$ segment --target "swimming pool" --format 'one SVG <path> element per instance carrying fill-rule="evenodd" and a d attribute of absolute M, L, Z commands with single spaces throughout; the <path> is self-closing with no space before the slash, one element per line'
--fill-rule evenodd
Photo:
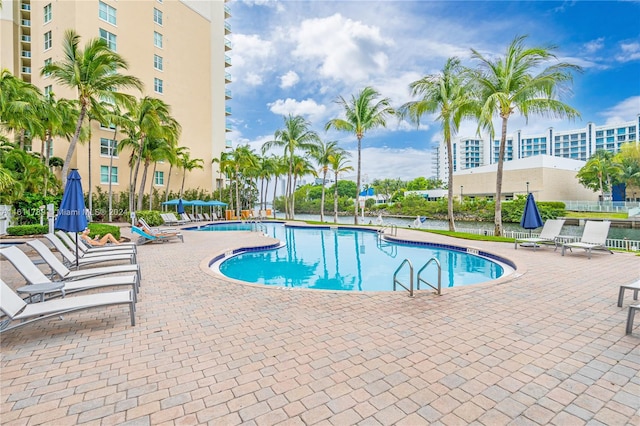
<path fill-rule="evenodd" d="M 404 242 L 398 243 L 381 240 L 375 231 L 340 227 L 294 227 L 271 223 L 263 225 L 267 227 L 266 234 L 281 241 L 285 245 L 267 250 L 254 250 L 244 251 L 231 257 L 222 256 L 211 264 L 213 270 L 233 279 L 270 286 L 365 292 L 370 291 L 393 291 L 393 273 L 405 258 L 411 261 L 415 269 L 414 275 L 430 258 L 437 258 L 442 267 L 442 287 L 463 286 L 500 278 L 510 267 L 477 254 L 469 253 L 463 248 L 451 246 L 437 246 Z M 420 275 L 431 283 L 437 283 L 437 269 L 431 266 Z M 398 279 L 405 284 L 409 282 L 408 267 L 398 273 Z M 250 230 L 249 224 L 230 224 L 234 230 Z M 202 231 L 223 230 L 222 224 L 202 227 Z"/>

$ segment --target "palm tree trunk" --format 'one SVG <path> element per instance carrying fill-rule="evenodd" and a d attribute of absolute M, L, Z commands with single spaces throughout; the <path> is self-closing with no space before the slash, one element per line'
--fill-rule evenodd
<path fill-rule="evenodd" d="M 185 181 L 186 177 L 186 170 L 185 168 L 183 175 L 181 187 L 180 193 L 180 197 L 178 198 L 182 198 L 183 194 Z"/>
<path fill-rule="evenodd" d="M 357 184 L 356 195 L 354 215 L 354 224 L 358 224 L 359 200 L 360 193 L 361 177 L 361 141 L 362 137 L 358 135 L 358 150 L 357 173 Z"/>
<path fill-rule="evenodd" d="M 321 222 L 324 222 L 324 213 L 325 193 L 325 187 L 326 181 L 327 169 L 323 167 L 322 191 L 321 196 L 321 203 L 320 216 Z"/>
<path fill-rule="evenodd" d="M 264 204 L 262 210 L 264 210 L 266 213 L 267 203 L 267 194 L 269 190 L 270 179 L 267 179 L 264 193 Z"/>
<path fill-rule="evenodd" d="M 91 153 L 92 155 L 91 146 L 91 132 L 89 129 L 89 138 L 87 143 L 88 145 L 88 202 L 88 206 L 90 218 L 93 214 L 92 201 L 92 164 L 91 157 L 92 159 Z M 91 126 L 91 120 L 89 120 L 89 126 Z"/>
<path fill-rule="evenodd" d="M 148 169 L 148 161 L 145 161 L 145 162 L 141 179 L 141 182 L 138 195 L 137 206 L 137 210 L 142 210 L 143 199 L 144 193 L 144 188 L 146 184 L 146 180 Z"/>
<path fill-rule="evenodd" d="M 449 137 L 446 142 L 447 146 L 448 164 L 448 183 L 449 181 L 448 190 L 448 213 L 449 231 L 455 232 L 455 227 L 453 205 L 453 168 L 452 147 L 452 143 Z"/>
<path fill-rule="evenodd" d="M 111 176 L 112 178 L 113 156 L 113 148 L 112 144 L 109 148 L 109 160 L 108 179 L 108 221 L 112 223 L 112 200 L 113 196 L 112 189 L 112 181 Z M 114 145 L 118 146 L 115 142 L 117 138 L 117 127 L 114 133 Z"/>
<path fill-rule="evenodd" d="M 149 203 L 149 210 L 152 210 L 153 189 L 154 188 L 155 180 L 155 174 L 157 166 L 157 162 L 154 162 L 154 165 L 152 174 L 152 178 L 150 186 Z"/>
<path fill-rule="evenodd" d="M 241 217 L 240 207 L 239 188 L 239 172 L 238 168 L 236 168 L 235 173 L 236 193 L 236 216 Z"/>
<path fill-rule="evenodd" d="M 502 228 L 501 205 L 501 194 L 503 175 L 503 168 L 504 164 L 503 159 L 505 150 L 508 118 L 503 116 L 502 121 L 502 128 L 501 141 L 499 149 L 499 155 L 496 178 L 496 190 L 495 211 L 494 222 L 495 226 L 494 231 L 494 236 L 502 236 Z"/>
<path fill-rule="evenodd" d="M 272 206 L 274 218 L 274 220 L 276 216 L 275 209 L 275 204 L 277 191 L 278 181 L 278 175 L 275 175 L 274 189 L 274 193 L 272 201 Z"/>
<path fill-rule="evenodd" d="M 76 130 L 72 139 L 70 142 L 68 150 L 65 159 L 62 170 L 62 182 L 63 188 L 66 188 L 66 184 L 70 166 L 71 161 L 80 135 L 82 124 L 86 115 L 87 110 L 85 105 L 83 104 L 80 111 L 76 126 Z"/>
<path fill-rule="evenodd" d="M 146 137 L 141 135 L 140 140 L 140 145 L 138 154 L 136 160 L 135 168 L 133 177 L 132 190 L 132 197 L 135 196 L 135 188 L 137 183 L 137 179 L 139 174 L 139 169 L 141 162 L 142 156 L 144 149 L 144 145 Z M 138 200 L 137 204 L 139 205 L 138 209 L 141 209 L 142 200 Z"/>
<path fill-rule="evenodd" d="M 165 195 L 165 202 L 167 202 L 169 197 L 170 180 L 172 171 L 173 164 L 170 164 L 169 174 L 168 175 L 166 188 Z"/>
<path fill-rule="evenodd" d="M 292 192 L 291 199 L 291 204 L 290 211 L 291 219 L 293 219 L 295 215 L 295 194 L 296 193 Z M 295 188 L 296 180 L 297 182 L 297 177 L 298 176 L 294 175 L 293 180 L 293 185 Z"/>
<path fill-rule="evenodd" d="M 334 223 L 337 223 L 338 215 L 338 173 L 336 170 L 335 175 L 334 196 Z"/>

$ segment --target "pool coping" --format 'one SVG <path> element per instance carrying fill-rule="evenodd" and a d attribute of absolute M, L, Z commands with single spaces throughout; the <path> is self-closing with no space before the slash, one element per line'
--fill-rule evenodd
<path fill-rule="evenodd" d="M 278 242 L 269 244 L 232 248 L 214 253 L 210 256 L 205 257 L 200 264 L 200 268 L 209 275 L 235 283 L 260 288 L 295 291 L 301 291 L 328 292 L 342 294 L 357 294 L 361 295 L 394 293 L 397 291 L 362 291 L 358 292 L 326 289 L 310 289 L 302 287 L 290 287 L 274 286 L 244 281 L 229 277 L 220 272 L 219 268 L 213 269 L 214 264 L 220 264 L 226 259 L 247 252 L 272 250 L 287 245 L 283 242 L 270 236 L 260 234 L 264 237 Z M 420 245 L 446 249 L 477 256 L 485 257 L 499 264 L 506 272 L 499 278 L 469 285 L 447 287 L 447 292 L 488 285 L 496 285 L 506 283 L 518 278 L 527 272 L 522 267 L 518 267 L 513 261 L 497 254 L 473 247 L 466 247 L 408 239 L 402 239 L 392 236 L 393 242 L 401 244 Z M 333 224 L 314 224 L 286 221 L 270 221 L 267 223 L 275 223 L 282 224 L 286 227 L 316 229 L 348 229 L 374 233 L 378 233 L 378 229 L 364 226 Z M 401 228 L 412 234 L 421 235 L 417 230 Z M 224 221 L 217 224 L 245 223 L 241 221 Z M 430 292 L 432 289 L 414 289 L 415 292 Z M 221 232 L 255 232 L 247 230 L 220 231 Z M 506 271 L 505 265 L 512 269 L 508 274 Z M 390 238 L 390 235 L 383 235 L 384 238 Z"/>

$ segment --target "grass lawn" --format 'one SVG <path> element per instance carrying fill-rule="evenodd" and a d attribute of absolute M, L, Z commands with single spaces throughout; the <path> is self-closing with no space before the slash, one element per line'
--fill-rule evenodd
<path fill-rule="evenodd" d="M 566 211 L 564 217 L 570 218 L 591 219 L 627 219 L 629 215 L 625 212 L 621 213 L 605 212 L 584 212 Z"/>

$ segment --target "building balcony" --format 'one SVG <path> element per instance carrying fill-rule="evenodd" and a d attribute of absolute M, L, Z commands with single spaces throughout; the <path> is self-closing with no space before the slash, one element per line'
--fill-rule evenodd
<path fill-rule="evenodd" d="M 25 11 L 29 11 L 31 10 L 30 5 L 30 4 L 23 3 L 21 6 L 21 10 Z"/>
<path fill-rule="evenodd" d="M 225 19 L 227 19 L 231 17 L 231 13 L 230 9 L 226 4 L 224 7 L 224 11 Z"/>
<path fill-rule="evenodd" d="M 21 57 L 24 58 L 31 58 L 32 54 L 31 56 L 31 51 L 27 51 L 23 50 L 21 53 Z"/>
<path fill-rule="evenodd" d="M 231 57 L 230 57 L 227 55 L 225 55 L 225 67 L 230 67 L 231 65 Z"/>
<path fill-rule="evenodd" d="M 21 25 L 24 27 L 30 27 L 31 25 L 31 21 L 26 19 L 22 19 L 21 21 Z"/>
<path fill-rule="evenodd" d="M 225 73 L 225 83 L 231 83 L 232 81 L 231 74 L 229 73 Z"/>
<path fill-rule="evenodd" d="M 225 141 L 225 148 L 232 148 L 233 145 L 231 140 L 227 139 Z"/>
<path fill-rule="evenodd" d="M 225 89 L 225 99 L 227 100 L 232 99 L 232 91 L 229 89 Z"/>
<path fill-rule="evenodd" d="M 21 37 L 21 41 L 25 43 L 29 43 L 31 42 L 31 38 L 30 35 L 22 35 Z"/>
<path fill-rule="evenodd" d="M 21 72 L 24 74 L 31 74 L 31 67 L 24 67 L 24 65 L 21 69 Z"/>
<path fill-rule="evenodd" d="M 224 42 L 225 46 L 225 51 L 227 51 L 232 50 L 232 46 L 231 42 L 227 39 L 225 38 Z"/>
<path fill-rule="evenodd" d="M 230 116 L 232 113 L 232 108 L 229 106 L 225 106 L 225 114 L 226 116 Z"/>
<path fill-rule="evenodd" d="M 224 22 L 225 34 L 226 35 L 230 34 L 231 32 L 231 26 L 228 22 Z"/>

